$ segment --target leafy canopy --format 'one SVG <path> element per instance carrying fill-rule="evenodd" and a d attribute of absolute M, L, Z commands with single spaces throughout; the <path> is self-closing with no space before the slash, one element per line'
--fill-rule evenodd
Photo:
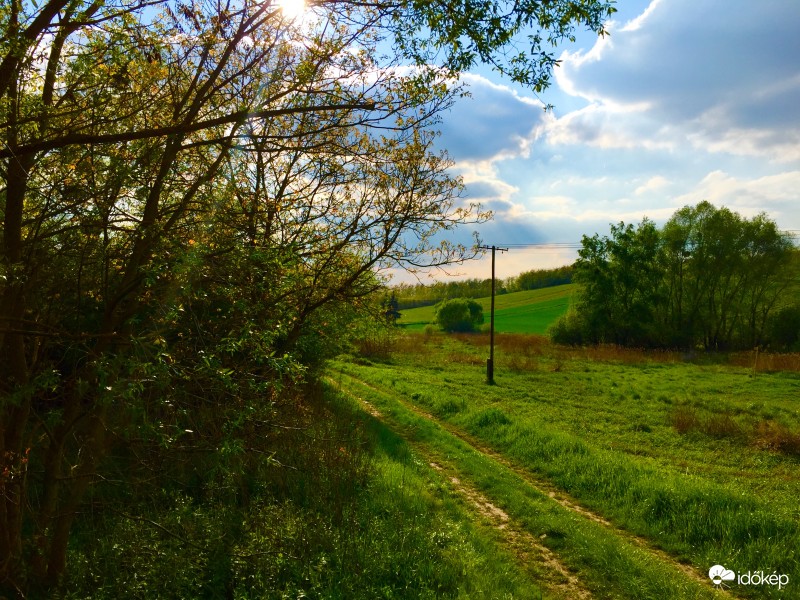
<path fill-rule="evenodd" d="M 483 311 L 482 306 L 475 300 L 463 298 L 457 298 L 444 301 L 437 305 L 435 312 L 435 318 L 436 322 L 444 331 L 451 332 L 470 332 L 475 331 L 476 327 L 484 322 Z"/>

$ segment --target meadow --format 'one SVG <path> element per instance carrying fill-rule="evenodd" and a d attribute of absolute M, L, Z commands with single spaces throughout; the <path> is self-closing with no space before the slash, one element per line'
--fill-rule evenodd
<path fill-rule="evenodd" d="M 567 311 L 576 288 L 574 283 L 544 288 L 497 295 L 495 301 L 495 331 L 500 332 L 533 333 L 543 334 L 551 324 Z M 408 331 L 423 331 L 426 325 L 433 323 L 435 319 L 435 306 L 425 306 L 401 311 L 397 324 Z M 485 324 L 489 322 L 490 314 L 490 297 L 475 299 L 483 307 Z"/>
<path fill-rule="evenodd" d="M 464 505 L 474 507 L 473 520 L 498 529 L 497 545 L 514 554 L 520 566 L 539 565 L 533 579 L 547 597 L 648 598 L 800 598 L 800 509 L 796 503 L 800 492 L 800 355 L 696 355 L 677 352 L 647 352 L 610 347 L 566 348 L 553 346 L 542 336 L 498 334 L 494 387 L 485 383 L 486 335 L 451 336 L 411 334 L 398 339 L 390 359 L 342 358 L 329 368 L 330 382 L 374 413 L 413 448 L 442 487 L 462 496 Z M 707 571 L 718 563 L 735 572 L 740 579 L 723 582 L 728 590 L 713 586 Z M 741 575 L 757 572 L 774 577 L 774 584 L 742 584 Z"/>

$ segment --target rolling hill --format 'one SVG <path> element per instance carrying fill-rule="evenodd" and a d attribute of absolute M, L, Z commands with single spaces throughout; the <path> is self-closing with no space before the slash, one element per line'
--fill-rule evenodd
<path fill-rule="evenodd" d="M 575 283 L 545 288 L 497 295 L 495 299 L 495 332 L 544 334 L 548 327 L 567 311 L 576 288 Z M 421 330 L 428 324 L 434 321 L 434 306 L 403 310 L 397 324 L 411 331 Z M 476 299 L 483 306 L 485 322 L 489 323 L 490 297 Z"/>

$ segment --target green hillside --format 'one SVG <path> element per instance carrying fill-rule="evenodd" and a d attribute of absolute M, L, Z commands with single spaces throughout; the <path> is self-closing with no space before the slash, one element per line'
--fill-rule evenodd
<path fill-rule="evenodd" d="M 511 333 L 544 333 L 551 324 L 566 312 L 575 290 L 575 284 L 567 284 L 548 288 L 510 293 L 496 296 L 495 303 L 495 331 Z M 426 306 L 402 311 L 398 324 L 412 331 L 421 330 L 428 324 L 434 322 L 434 306 Z M 485 322 L 489 322 L 490 297 L 476 299 L 484 309 Z"/>

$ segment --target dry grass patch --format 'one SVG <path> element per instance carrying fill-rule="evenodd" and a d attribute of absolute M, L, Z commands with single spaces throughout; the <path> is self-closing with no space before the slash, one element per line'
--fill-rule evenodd
<path fill-rule="evenodd" d="M 776 372 L 781 371 L 796 372 L 800 372 L 800 353 L 773 353 L 754 350 L 752 351 L 735 353 L 730 355 L 729 359 L 730 363 L 734 365 L 753 369 L 754 372 Z"/>
<path fill-rule="evenodd" d="M 800 433 L 794 431 L 782 424 L 771 420 L 761 420 L 752 422 L 752 426 L 737 421 L 730 413 L 720 413 L 708 416 L 701 416 L 696 409 L 690 406 L 679 406 L 673 410 L 670 416 L 671 425 L 681 434 L 696 432 L 715 438 L 733 439 L 760 449 L 782 453 L 787 455 L 800 456 Z"/>
<path fill-rule="evenodd" d="M 485 363 L 485 358 L 474 354 L 459 352 L 450 352 L 444 360 L 449 363 L 455 363 L 473 365 L 480 365 Z"/>
<path fill-rule="evenodd" d="M 761 421 L 756 426 L 754 430 L 754 444 L 758 447 L 769 450 L 777 451 L 782 453 L 796 456 L 800 456 L 800 434 L 792 431 L 783 425 L 770 421 Z"/>
<path fill-rule="evenodd" d="M 684 434 L 701 429 L 700 428 L 700 420 L 695 409 L 687 406 L 682 406 L 675 409 L 670 416 L 671 423 L 680 434 Z"/>

